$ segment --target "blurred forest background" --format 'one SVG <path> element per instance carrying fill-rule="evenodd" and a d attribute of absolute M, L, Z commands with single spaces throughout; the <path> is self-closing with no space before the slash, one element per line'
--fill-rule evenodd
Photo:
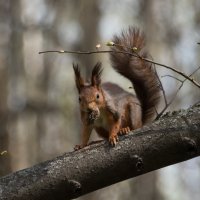
<path fill-rule="evenodd" d="M 111 79 L 127 89 L 131 85 L 111 69 L 108 54 L 85 55 L 59 54 L 53 53 L 39 55 L 38 52 L 44 50 L 95 50 L 96 44 L 101 43 L 103 49 L 108 49 L 104 44 L 111 39 L 113 34 L 117 33 L 131 25 L 137 26 L 146 32 L 149 50 L 155 61 L 171 66 L 175 66 L 180 70 L 188 74 L 194 71 L 200 64 L 200 45 L 196 44 L 200 41 L 200 0 L 165 1 L 153 0 L 94 0 L 36 0 L 32 1 L 24 0 L 0 0 L 0 152 L 8 151 L 0 156 L 0 176 L 31 166 L 39 162 L 51 159 L 65 152 L 72 151 L 75 144 L 80 142 L 80 119 L 78 107 L 77 92 L 75 87 L 72 63 L 76 62 L 80 64 L 86 76 L 90 75 L 91 67 L 98 61 L 102 61 L 104 68 L 103 81 Z M 122 199 L 159 200 L 188 200 L 200 200 L 200 158 L 172 166 L 126 181 L 122 182 L 87 195 L 79 199 L 107 200 L 111 199 L 118 200 Z M 170 110 L 177 110 L 181 108 L 186 108 L 200 100 L 200 91 L 191 84 L 186 82 L 171 106 Z M 161 78 L 168 100 L 172 98 L 181 83 L 169 77 Z M 157 69 L 160 76 L 167 75 L 177 76 L 170 71 L 158 66 Z M 195 75 L 196 80 L 200 81 L 200 70 Z"/>

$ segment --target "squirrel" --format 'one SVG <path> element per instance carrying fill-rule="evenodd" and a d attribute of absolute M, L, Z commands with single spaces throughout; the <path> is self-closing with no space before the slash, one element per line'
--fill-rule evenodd
<path fill-rule="evenodd" d="M 121 35 L 115 35 L 111 44 L 110 61 L 111 59 L 112 66 L 117 72 L 129 80 L 132 84 L 135 91 L 136 95 L 126 91 L 116 84 L 109 82 L 101 83 L 102 68 L 100 61 L 95 65 L 92 71 L 91 80 L 90 84 L 85 82 L 81 75 L 79 67 L 77 64 L 73 64 L 73 70 L 74 68 L 76 86 L 79 94 L 79 99 L 81 118 L 83 124 L 82 133 L 82 140 L 80 145 L 76 145 L 74 149 L 77 150 L 87 146 L 92 130 L 94 129 L 100 137 L 107 139 L 112 146 L 115 146 L 118 141 L 118 135 L 126 134 L 131 131 L 142 127 L 143 125 L 152 120 L 156 113 L 156 107 L 158 106 L 160 99 L 160 92 L 161 90 L 159 78 L 154 68 L 151 63 L 144 60 L 141 58 L 151 58 L 145 48 L 145 34 L 138 29 L 130 26 L 127 31 L 122 31 Z M 137 56 L 133 56 L 134 53 Z"/>

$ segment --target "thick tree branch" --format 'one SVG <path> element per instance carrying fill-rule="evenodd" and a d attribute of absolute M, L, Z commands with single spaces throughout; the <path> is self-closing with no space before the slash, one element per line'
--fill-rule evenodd
<path fill-rule="evenodd" d="M 41 163 L 29 168 L 8 175 L 0 179 L 0 199 L 3 200 L 48 200 L 62 200 L 71 199 L 126 179 L 140 175 L 160 168 L 190 159 L 200 155 L 200 104 L 187 109 L 167 114 L 152 124 L 134 132 L 126 136 L 121 137 L 119 143 L 113 148 L 109 146 L 108 142 L 104 141 L 98 144 L 91 145 L 79 151 L 67 153 L 52 160 Z"/>

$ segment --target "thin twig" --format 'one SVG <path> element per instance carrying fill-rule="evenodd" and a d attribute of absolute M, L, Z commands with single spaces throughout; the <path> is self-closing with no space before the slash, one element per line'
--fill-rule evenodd
<path fill-rule="evenodd" d="M 64 53 L 81 54 L 89 54 L 106 53 L 120 53 L 127 54 L 131 56 L 137 57 L 147 62 L 153 63 L 154 64 L 171 70 L 182 76 L 187 79 L 191 82 L 196 86 L 199 88 L 200 88 L 200 84 L 192 78 L 189 77 L 191 76 L 188 76 L 184 73 L 176 69 L 166 65 L 162 64 L 159 63 L 154 61 L 147 58 L 140 57 L 139 55 L 134 52 L 132 53 L 124 51 L 120 51 L 106 50 L 98 51 L 100 50 L 96 51 L 76 51 L 60 50 L 49 50 L 47 51 L 43 51 L 39 52 L 39 54 L 48 53 Z"/>
<path fill-rule="evenodd" d="M 200 88 L 200 84 L 197 82 L 192 78 L 189 77 L 191 76 L 188 76 L 184 73 L 176 69 L 166 65 L 158 63 L 159 62 L 155 62 L 151 60 L 145 58 L 141 58 L 144 60 L 148 62 L 150 62 L 156 64 L 156 65 L 164 67 L 173 71 L 182 76 L 186 79 L 193 83 L 195 85 L 199 88 Z"/>
<path fill-rule="evenodd" d="M 161 76 L 161 78 L 168 77 L 174 78 L 175 79 L 180 82 L 184 82 L 182 80 L 177 78 L 177 77 L 170 75 L 165 75 Z"/>
<path fill-rule="evenodd" d="M 155 64 L 153 64 L 153 67 L 157 78 L 159 82 L 159 86 L 163 94 L 165 105 L 166 107 L 167 105 L 167 101 L 166 94 L 161 81 L 159 77 L 156 69 Z M 160 115 L 159 114 L 157 109 L 155 106 L 154 110 L 155 108 L 156 116 Z M 151 59 L 153 60 L 152 56 Z"/>
<path fill-rule="evenodd" d="M 0 152 L 0 156 L 4 156 L 2 155 L 7 154 L 7 152 L 5 149 L 4 151 Z"/>
<path fill-rule="evenodd" d="M 159 77 L 156 69 L 155 64 L 153 64 L 153 65 L 155 72 L 156 75 L 159 82 L 160 89 L 161 89 L 163 94 L 165 105 L 166 107 L 167 103 L 167 100 L 165 91 L 161 81 Z M 151 58 L 152 60 L 154 59 L 152 58 Z M 157 114 L 158 116 L 158 111 Z"/>
<path fill-rule="evenodd" d="M 167 109 L 169 107 L 176 97 L 178 93 L 181 89 L 183 86 L 185 82 L 185 81 L 189 80 L 185 78 L 183 81 L 179 79 L 176 78 L 176 77 L 169 75 L 166 75 L 162 77 L 166 77 L 167 76 L 173 78 L 179 81 L 180 83 L 181 81 L 181 84 L 175 93 L 175 94 L 170 101 L 171 102 L 168 102 L 162 111 L 157 115 L 156 120 L 160 118 L 162 115 Z M 190 77 L 196 73 L 200 68 L 200 66 L 192 72 L 189 76 Z"/>
<path fill-rule="evenodd" d="M 85 55 L 89 54 L 104 53 L 108 53 L 115 52 L 110 50 L 95 51 L 75 51 L 61 50 L 48 50 L 46 51 L 40 51 L 39 54 L 50 53 L 62 53 L 77 54 L 87 54 Z M 126 52 L 126 54 L 131 54 L 132 56 L 132 53 Z M 122 52 L 117 52 L 120 53 L 124 53 Z"/>
<path fill-rule="evenodd" d="M 170 102 L 167 103 L 167 104 L 161 112 L 157 115 L 156 120 L 158 120 L 168 108 L 172 103 L 176 97 L 178 93 L 182 87 L 184 83 L 182 82 L 181 84 L 175 93 L 175 94 L 170 101 Z"/>

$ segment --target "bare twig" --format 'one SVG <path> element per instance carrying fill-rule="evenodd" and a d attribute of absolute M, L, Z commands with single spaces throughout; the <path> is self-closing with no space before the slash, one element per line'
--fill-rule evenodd
<path fill-rule="evenodd" d="M 4 151 L 0 152 L 0 156 L 2 156 L 8 153 L 7 152 L 5 149 Z"/>
<path fill-rule="evenodd" d="M 63 53 L 80 54 L 89 54 L 106 53 L 120 53 L 127 54 L 131 56 L 137 57 L 147 62 L 153 63 L 154 64 L 171 70 L 182 76 L 187 79 L 191 82 L 196 86 L 199 88 L 200 88 L 200 84 L 192 78 L 184 73 L 172 67 L 156 62 L 147 58 L 144 58 L 140 56 L 133 50 L 133 53 L 124 51 L 114 51 L 110 50 L 94 51 L 76 51 L 60 50 L 50 50 L 46 51 L 40 51 L 39 54 L 48 53 Z"/>
<path fill-rule="evenodd" d="M 193 84 L 199 88 L 200 88 L 200 84 L 196 81 L 193 79 L 195 78 L 191 78 L 191 75 L 189 76 L 182 72 L 176 69 L 166 65 L 158 63 L 159 62 L 155 62 L 151 60 L 145 58 L 141 58 L 144 60 L 148 62 L 154 63 L 156 65 L 164 67 L 173 71 L 182 76 L 186 79 L 193 83 Z"/>
<path fill-rule="evenodd" d="M 182 87 L 184 83 L 182 82 L 181 84 L 175 93 L 175 94 L 172 98 L 166 105 L 161 112 L 157 115 L 156 120 L 158 120 L 168 108 L 172 103 L 176 97 L 178 93 Z"/>
<path fill-rule="evenodd" d="M 158 80 L 159 82 L 160 89 L 161 89 L 163 94 L 165 105 L 166 106 L 167 105 L 167 101 L 166 94 L 161 81 L 156 70 L 155 64 L 153 64 L 154 69 Z M 156 108 L 155 109 L 158 116 L 158 112 Z M 152 56 L 151 59 L 153 60 Z"/>
<path fill-rule="evenodd" d="M 180 85 L 175 93 L 175 94 L 170 101 L 171 102 L 168 102 L 162 111 L 157 115 L 156 120 L 160 118 L 162 115 L 167 109 L 169 107 L 176 97 L 178 93 L 181 89 L 183 86 L 185 82 L 185 81 L 189 80 L 185 78 L 184 80 L 181 80 L 173 76 L 169 75 L 165 75 L 165 76 L 162 77 L 167 77 L 167 76 L 175 79 L 180 82 L 181 82 L 181 85 Z M 192 72 L 189 76 L 190 77 L 196 73 L 200 68 L 200 66 Z"/>
<path fill-rule="evenodd" d="M 177 77 L 170 75 L 165 75 L 161 76 L 161 78 L 168 77 L 174 78 L 175 79 L 180 82 L 184 82 L 182 80 L 177 78 Z"/>

